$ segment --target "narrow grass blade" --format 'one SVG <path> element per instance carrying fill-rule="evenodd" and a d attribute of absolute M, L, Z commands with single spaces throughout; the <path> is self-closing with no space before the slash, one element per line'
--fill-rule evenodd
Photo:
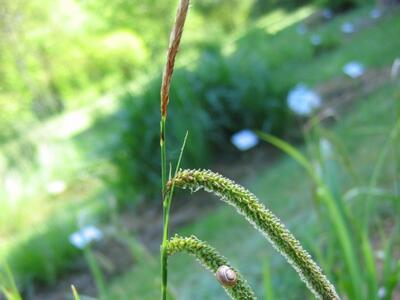
<path fill-rule="evenodd" d="M 163 239 L 161 249 L 161 257 L 162 279 L 162 299 L 166 300 L 168 292 L 167 287 L 167 281 L 168 273 L 167 269 L 168 263 L 167 250 L 168 238 L 169 222 L 170 208 L 174 190 L 174 184 L 167 192 L 166 187 L 166 183 L 163 183 L 163 191 L 162 189 L 163 197 Z M 183 154 L 186 144 L 188 136 L 188 132 L 186 132 L 181 148 L 179 157 L 176 165 L 175 174 L 176 175 L 180 167 L 181 162 Z M 163 160 L 161 164 L 166 165 L 166 161 Z M 163 151 L 165 151 L 165 143 L 164 147 Z M 166 169 L 165 165 L 163 169 Z M 171 173 L 172 168 L 170 168 Z"/>
<path fill-rule="evenodd" d="M 398 242 L 399 231 L 400 227 L 399 222 L 394 229 L 392 233 L 386 242 L 384 253 L 384 259 L 382 277 L 382 284 L 385 293 L 383 299 L 385 300 L 389 300 L 393 299 L 393 294 L 395 289 L 400 283 L 400 260 L 396 261 L 396 260 L 393 254 L 395 243 Z"/>
<path fill-rule="evenodd" d="M 360 187 L 356 187 L 349 190 L 343 195 L 343 199 L 346 201 L 351 201 L 356 198 L 363 196 L 378 198 L 394 201 L 399 201 L 400 203 L 400 196 L 399 196 L 381 188 Z"/>
<path fill-rule="evenodd" d="M 304 167 L 311 177 L 315 176 L 312 165 L 311 165 L 306 157 L 299 151 L 291 145 L 288 143 L 272 135 L 265 133 L 261 132 L 257 132 L 257 133 L 261 139 L 271 144 L 281 150 L 287 154 L 295 160 L 301 165 Z"/>
<path fill-rule="evenodd" d="M 396 141 L 400 131 L 400 119 L 399 119 L 391 131 L 388 138 L 379 154 L 370 179 L 369 186 L 371 189 L 376 187 L 379 177 L 383 170 L 384 163 L 389 153 L 390 146 Z M 365 203 L 364 207 L 363 224 L 363 230 L 368 231 L 368 222 L 369 216 L 371 209 L 371 203 L 372 205 L 371 197 L 367 197 Z"/>
<path fill-rule="evenodd" d="M 71 289 L 73 294 L 74 300 L 80 300 L 79 294 L 78 293 L 74 285 L 71 285 Z"/>
<path fill-rule="evenodd" d="M 83 251 L 84 251 L 85 258 L 88 264 L 89 268 L 94 280 L 96 285 L 97 291 L 99 294 L 101 299 L 107 299 L 106 286 L 104 277 L 101 269 L 99 265 L 96 260 L 95 256 L 93 252 L 90 248 L 86 247 Z"/>
<path fill-rule="evenodd" d="M 22 298 L 19 292 L 13 275 L 8 265 L 9 264 L 3 263 L 2 266 L 3 270 L 0 269 L 0 289 L 3 293 L 6 296 L 7 300 L 22 300 Z"/>
<path fill-rule="evenodd" d="M 316 186 L 318 196 L 326 205 L 330 219 L 333 225 L 336 235 L 341 247 L 346 267 L 351 277 L 352 295 L 353 299 L 363 299 L 362 293 L 363 291 L 363 281 L 361 277 L 362 272 L 358 262 L 356 251 L 356 246 L 353 242 L 352 235 L 353 235 L 348 227 L 348 223 L 345 216 L 338 206 L 331 192 L 313 169 L 311 164 L 303 154 L 285 141 L 271 135 L 265 133 L 259 132 L 260 138 L 270 143 L 287 154 L 304 167 Z"/>
<path fill-rule="evenodd" d="M 377 270 L 376 272 L 374 253 L 372 247 L 372 246 L 368 238 L 369 237 L 364 234 L 362 234 L 361 241 L 361 247 L 363 254 L 366 273 L 368 294 L 368 299 L 376 299 L 378 294 L 378 285 Z"/>
<path fill-rule="evenodd" d="M 266 258 L 264 262 L 263 269 L 263 281 L 265 298 L 263 299 L 270 300 L 274 300 L 275 298 L 272 284 L 271 267 L 268 258 Z"/>

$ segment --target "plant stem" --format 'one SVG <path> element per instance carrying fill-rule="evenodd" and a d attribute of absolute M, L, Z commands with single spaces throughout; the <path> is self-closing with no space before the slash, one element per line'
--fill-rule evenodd
<path fill-rule="evenodd" d="M 162 186 L 163 208 L 163 237 L 161 249 L 161 255 L 162 289 L 162 299 L 166 300 L 167 294 L 167 281 L 168 277 L 167 268 L 167 253 L 168 233 L 169 207 L 170 207 L 168 198 L 166 194 L 167 170 L 166 146 L 165 135 L 166 116 L 162 116 L 160 124 L 160 136 L 161 158 Z"/>
<path fill-rule="evenodd" d="M 96 287 L 98 293 L 100 297 L 99 298 L 103 300 L 108 298 L 107 297 L 106 286 L 104 276 L 100 267 L 96 259 L 94 254 L 90 248 L 90 246 L 86 246 L 83 250 L 84 255 L 88 264 L 89 268 L 95 282 Z"/>
<path fill-rule="evenodd" d="M 167 281 L 168 277 L 167 262 L 168 229 L 170 205 L 172 196 L 172 191 L 166 194 L 167 170 L 166 137 L 165 139 L 166 126 L 167 110 L 169 100 L 170 84 L 172 79 L 172 75 L 174 70 L 175 60 L 179 47 L 188 10 L 189 6 L 189 0 L 180 0 L 174 25 L 171 33 L 167 55 L 167 59 L 162 78 L 160 98 L 161 98 L 160 108 L 161 110 L 160 135 L 161 159 L 162 187 L 163 211 L 163 238 L 161 248 L 161 262 L 162 284 L 161 290 L 163 300 L 167 300 Z"/>

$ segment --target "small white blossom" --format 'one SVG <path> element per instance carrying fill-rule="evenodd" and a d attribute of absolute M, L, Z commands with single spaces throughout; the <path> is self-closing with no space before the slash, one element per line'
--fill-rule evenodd
<path fill-rule="evenodd" d="M 400 71 L 400 58 L 396 58 L 394 62 L 393 63 L 391 70 L 391 77 L 393 80 L 399 75 Z"/>
<path fill-rule="evenodd" d="M 103 234 L 101 231 L 101 230 L 94 226 L 90 225 L 81 229 L 83 237 L 90 242 L 93 241 L 97 241 L 103 238 Z"/>
<path fill-rule="evenodd" d="M 321 37 L 319 35 L 315 34 L 311 36 L 310 40 L 312 45 L 316 46 L 321 45 L 322 41 Z"/>
<path fill-rule="evenodd" d="M 69 240 L 71 244 L 77 248 L 82 249 L 87 245 L 87 243 L 84 239 L 80 232 L 75 232 L 69 236 Z"/>
<path fill-rule="evenodd" d="M 347 63 L 343 68 L 343 72 L 347 75 L 352 78 L 357 78 L 363 75 L 365 71 L 365 70 L 364 66 L 360 63 L 356 61 L 354 61 Z"/>
<path fill-rule="evenodd" d="M 82 249 L 92 242 L 95 241 L 101 240 L 103 236 L 103 234 L 100 229 L 92 225 L 90 225 L 82 228 L 78 231 L 73 233 L 69 236 L 69 240 L 71 244 L 77 248 Z"/>
<path fill-rule="evenodd" d="M 386 296 L 386 289 L 384 287 L 380 287 L 378 291 L 378 298 L 382 299 L 383 298 Z"/>
<path fill-rule="evenodd" d="M 321 106 L 321 99 L 319 95 L 314 91 L 306 86 L 302 84 L 298 84 L 295 88 L 290 91 L 287 99 L 287 103 L 290 109 L 291 110 L 298 115 L 303 116 L 308 116 L 315 110 Z"/>
<path fill-rule="evenodd" d="M 343 23 L 341 27 L 341 31 L 344 33 L 353 33 L 355 30 L 355 28 L 353 24 L 349 22 L 344 22 L 346 23 Z"/>
<path fill-rule="evenodd" d="M 64 181 L 60 180 L 50 182 L 47 186 L 47 191 L 49 194 L 56 195 L 60 194 L 65 191 L 66 187 L 66 185 Z"/>
<path fill-rule="evenodd" d="M 378 258 L 378 259 L 383 261 L 385 258 L 385 252 L 382 250 L 377 250 L 375 253 L 376 258 Z"/>
<path fill-rule="evenodd" d="M 382 15 L 382 13 L 380 9 L 376 8 L 372 10 L 371 9 L 370 16 L 373 19 L 377 19 L 381 17 Z"/>
<path fill-rule="evenodd" d="M 329 140 L 328 140 L 324 138 L 320 139 L 320 151 L 322 155 L 325 159 L 328 159 L 332 157 L 333 153 L 332 145 Z"/>
<path fill-rule="evenodd" d="M 259 142 L 258 136 L 252 131 L 248 129 L 244 129 L 232 135 L 231 140 L 235 147 L 242 151 L 245 151 L 250 149 L 256 146 Z"/>

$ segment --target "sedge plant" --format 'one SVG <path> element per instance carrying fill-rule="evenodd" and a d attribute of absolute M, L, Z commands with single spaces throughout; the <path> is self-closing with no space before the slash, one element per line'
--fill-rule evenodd
<path fill-rule="evenodd" d="M 171 34 L 167 56 L 167 60 L 162 79 L 161 90 L 161 110 L 160 135 L 163 212 L 163 237 L 161 247 L 161 274 L 162 280 L 161 289 L 162 299 L 166 300 L 168 293 L 167 283 L 168 279 L 168 257 L 178 252 L 186 252 L 194 256 L 207 268 L 213 272 L 217 272 L 217 277 L 229 296 L 233 299 L 249 300 L 256 299 L 255 295 L 240 273 L 230 265 L 228 261 L 213 248 L 205 242 L 193 237 L 182 237 L 176 236 L 170 239 L 168 227 L 171 204 L 173 193 L 175 187 L 195 191 L 202 189 L 216 195 L 223 201 L 229 204 L 266 237 L 269 242 L 280 252 L 296 271 L 316 298 L 325 300 L 340 299 L 334 287 L 329 281 L 320 268 L 303 248 L 300 243 L 274 214 L 268 209 L 250 192 L 241 186 L 218 174 L 207 170 L 183 170 L 179 168 L 184 146 L 186 142 L 186 135 L 176 167 L 172 176 L 172 166 L 169 167 L 169 175 L 167 174 L 168 166 L 166 136 L 167 111 L 169 100 L 169 93 L 176 56 L 178 51 L 189 6 L 189 0 L 180 0 L 174 25 Z M 223 280 L 218 272 L 222 268 L 228 268 L 229 274 L 226 279 L 233 279 L 229 282 Z"/>

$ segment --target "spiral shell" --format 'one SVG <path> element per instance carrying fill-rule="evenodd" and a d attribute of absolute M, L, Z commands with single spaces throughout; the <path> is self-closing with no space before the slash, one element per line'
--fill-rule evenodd
<path fill-rule="evenodd" d="M 222 265 L 217 269 L 216 274 L 217 280 L 224 286 L 229 287 L 234 286 L 237 282 L 237 275 L 235 271 L 231 268 L 225 265 Z"/>

